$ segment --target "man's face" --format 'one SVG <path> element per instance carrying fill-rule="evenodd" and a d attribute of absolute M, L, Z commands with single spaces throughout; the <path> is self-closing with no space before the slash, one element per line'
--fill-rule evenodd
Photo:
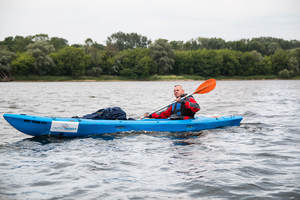
<path fill-rule="evenodd" d="M 175 86 L 174 89 L 174 96 L 177 98 L 181 96 L 183 93 L 184 95 L 184 91 L 181 86 Z"/>

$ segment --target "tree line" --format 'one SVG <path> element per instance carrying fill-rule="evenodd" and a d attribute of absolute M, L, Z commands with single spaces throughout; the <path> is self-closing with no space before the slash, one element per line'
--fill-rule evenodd
<path fill-rule="evenodd" d="M 24 36 L 8 37 L 0 42 L 0 77 L 5 80 L 9 80 L 14 74 L 19 74 L 24 75 L 35 74 L 39 76 L 47 75 L 62 76 L 78 76 L 85 75 L 90 76 L 113 75 L 125 76 L 134 79 L 145 78 L 151 75 L 158 74 L 195 74 L 206 77 L 213 77 L 221 75 L 227 76 L 272 75 L 279 75 L 285 78 L 293 76 L 299 75 L 300 49 L 300 41 L 294 40 L 289 41 L 281 39 L 269 37 L 264 37 L 225 42 L 225 40 L 218 38 L 196 38 L 186 42 L 180 41 L 170 41 L 163 39 L 158 39 L 153 42 L 145 36 L 140 35 L 136 33 L 129 33 L 117 32 L 108 37 L 105 45 L 100 44 L 90 38 L 85 39 L 84 44 L 75 44 L 69 45 L 67 39 L 55 37 L 49 38 L 48 34 L 39 34 L 32 36 L 22 37 Z"/>

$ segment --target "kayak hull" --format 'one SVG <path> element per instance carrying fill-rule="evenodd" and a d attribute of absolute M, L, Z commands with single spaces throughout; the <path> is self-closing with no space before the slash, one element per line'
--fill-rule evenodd
<path fill-rule="evenodd" d="M 205 117 L 203 116 L 195 118 L 197 119 L 185 120 L 155 119 L 127 120 L 96 120 L 72 118 L 65 118 L 47 117 L 18 114 L 3 114 L 4 117 L 9 124 L 19 131 L 28 135 L 34 136 L 51 135 L 55 135 L 71 137 L 79 137 L 98 134 L 132 131 L 152 131 L 181 132 L 198 131 L 217 128 L 227 126 L 238 126 L 243 118 L 239 116 Z"/>

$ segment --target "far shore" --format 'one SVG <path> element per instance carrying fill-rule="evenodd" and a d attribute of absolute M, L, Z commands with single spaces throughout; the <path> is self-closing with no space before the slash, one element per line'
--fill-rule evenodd
<path fill-rule="evenodd" d="M 219 81 L 227 81 L 260 80 L 300 80 L 300 76 L 297 76 L 289 78 L 282 78 L 278 76 L 274 75 L 262 76 L 264 75 L 250 76 L 225 76 L 209 77 L 205 77 L 194 75 L 156 75 L 141 79 L 131 79 L 126 77 L 118 76 L 114 76 L 104 75 L 99 77 L 81 76 L 74 77 L 70 76 L 44 76 L 30 75 L 28 76 L 14 76 L 11 81 L 16 82 L 109 82 L 132 81 L 199 81 L 203 81 L 208 79 L 213 78 Z"/>

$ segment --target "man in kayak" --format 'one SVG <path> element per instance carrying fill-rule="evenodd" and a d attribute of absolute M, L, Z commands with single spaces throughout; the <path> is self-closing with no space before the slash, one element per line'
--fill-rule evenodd
<path fill-rule="evenodd" d="M 194 114 L 200 110 L 200 106 L 198 104 L 192 96 L 188 97 L 186 97 L 186 95 L 181 85 L 175 85 L 174 90 L 174 96 L 176 97 L 175 101 L 177 101 L 169 107 L 166 111 L 159 113 L 161 114 L 154 113 L 150 115 L 147 113 L 143 116 L 152 118 L 161 119 L 169 118 L 170 116 L 170 119 L 178 120 L 183 119 L 183 120 L 188 119 L 194 119 Z M 183 96 L 185 98 L 182 100 L 180 100 Z"/>

